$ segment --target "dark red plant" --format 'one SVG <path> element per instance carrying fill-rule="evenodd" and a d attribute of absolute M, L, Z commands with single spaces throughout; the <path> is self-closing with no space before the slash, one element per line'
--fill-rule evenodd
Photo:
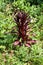
<path fill-rule="evenodd" d="M 20 11 L 16 14 L 16 18 L 14 18 L 17 24 L 18 28 L 18 35 L 19 33 L 18 39 L 21 38 L 22 38 L 22 42 L 25 42 L 25 46 L 26 46 L 30 47 L 33 42 L 33 44 L 37 41 L 30 39 L 28 39 L 28 35 L 26 35 L 27 31 L 29 27 L 28 28 L 28 23 L 30 23 L 30 18 L 26 15 L 28 14 L 22 11 Z M 21 42 L 18 40 L 17 39 L 14 43 L 14 45 L 21 45 Z"/>

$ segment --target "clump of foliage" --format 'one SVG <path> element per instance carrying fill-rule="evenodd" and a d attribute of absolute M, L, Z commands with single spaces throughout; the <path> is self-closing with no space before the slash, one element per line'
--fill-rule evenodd
<path fill-rule="evenodd" d="M 41 0 L 34 0 L 36 1 L 32 0 L 0 0 L 0 65 L 43 65 L 43 1 Z M 23 16 L 23 19 L 24 17 L 23 22 L 24 20 L 25 19 L 25 21 L 30 21 L 26 23 L 28 23 L 28 24 L 26 28 L 29 28 L 27 33 L 27 29 L 25 33 L 26 33 L 26 35 L 22 36 L 21 37 L 21 32 L 19 33 L 17 33 L 21 30 L 22 30 L 22 25 L 21 28 L 20 27 L 19 24 L 21 24 L 20 22 L 15 20 L 15 19 L 19 18 L 18 19 L 22 16 L 21 15 Z M 29 40 L 30 38 L 29 42 L 31 40 L 32 41 L 33 40 L 37 40 L 36 43 L 37 44 L 32 45 L 29 47 L 25 46 L 25 43 L 28 41 L 26 40 L 27 38 L 25 40 L 24 37 L 27 36 L 28 33 L 28 38 Z M 18 43 L 20 44 L 16 46 L 14 45 L 13 47 L 13 42 L 14 44 L 16 40 L 16 44 Z M 13 15 L 13 11 L 15 13 L 14 16 Z M 18 10 L 15 12 L 16 8 Z M 24 15 L 22 15 L 22 12 L 23 12 Z M 17 22 L 18 22 L 20 23 L 18 24 Z M 26 15 L 26 20 L 25 17 Z M 20 21 L 22 20 L 21 18 Z M 21 45 L 23 46 L 18 46 Z M 16 13 L 16 17 L 15 15 Z M 19 31 L 19 27 L 20 29 Z M 20 33 L 20 37 L 19 35 Z M 23 41 L 24 39 L 25 41 Z M 24 30 L 24 27 L 23 28 Z"/>
<path fill-rule="evenodd" d="M 31 3 L 31 6 L 33 4 L 38 5 L 42 3 L 43 3 L 43 0 L 34 0 L 36 1 L 32 0 L 28 0 L 26 1 Z"/>
<path fill-rule="evenodd" d="M 38 45 L 38 43 L 34 45 L 30 48 L 24 46 L 24 45 L 20 47 L 19 46 L 14 48 L 16 49 L 14 50 L 9 51 L 11 52 L 4 52 L 1 54 L 0 52 L 0 64 L 4 64 L 4 65 L 8 64 L 9 65 L 9 64 L 16 65 L 14 64 L 18 65 L 22 64 L 20 65 L 26 65 L 24 64 L 28 65 L 26 64 L 33 65 L 37 65 L 35 64 L 39 65 L 43 65 L 43 53 L 42 44 L 39 43 Z"/>

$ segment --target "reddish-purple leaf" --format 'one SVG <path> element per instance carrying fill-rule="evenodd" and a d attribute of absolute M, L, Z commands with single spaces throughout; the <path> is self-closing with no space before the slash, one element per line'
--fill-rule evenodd
<path fill-rule="evenodd" d="M 17 39 L 13 44 L 15 46 L 19 44 L 20 43 Z"/>
<path fill-rule="evenodd" d="M 25 46 L 30 47 L 31 45 L 26 43 Z"/>
<path fill-rule="evenodd" d="M 12 44 L 15 46 L 20 45 L 21 47 L 22 43 L 18 40 L 17 40 Z"/>
<path fill-rule="evenodd" d="M 36 43 L 36 40 L 30 40 L 32 39 L 28 40 L 27 39 L 27 43 L 33 44 Z"/>

